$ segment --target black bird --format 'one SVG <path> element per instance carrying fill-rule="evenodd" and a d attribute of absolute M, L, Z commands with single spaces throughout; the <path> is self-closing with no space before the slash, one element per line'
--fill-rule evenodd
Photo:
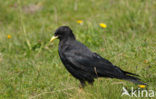
<path fill-rule="evenodd" d="M 115 78 L 119 79 L 126 80 L 133 82 L 133 83 L 145 85 L 145 83 L 141 82 L 139 78 L 137 77 L 138 75 L 125 71 L 114 65 L 109 61 L 105 59 L 96 53 L 91 51 L 90 49 L 78 41 L 76 39 L 71 29 L 67 26 L 60 26 L 56 31 L 54 35 L 51 39 L 50 41 L 52 42 L 53 40 L 57 38 L 60 40 L 59 45 L 59 55 L 61 59 L 62 62 L 68 71 L 76 78 L 80 81 L 81 87 L 84 87 L 87 81 L 89 84 L 93 84 L 94 80 L 94 78 L 103 77 Z"/>

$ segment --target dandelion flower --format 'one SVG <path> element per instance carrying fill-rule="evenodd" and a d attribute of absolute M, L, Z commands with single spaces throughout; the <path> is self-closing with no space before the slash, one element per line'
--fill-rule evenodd
<path fill-rule="evenodd" d="M 8 35 L 7 38 L 10 39 L 11 39 L 11 35 Z"/>
<path fill-rule="evenodd" d="M 141 88 L 145 88 L 147 86 L 143 85 L 137 85 Z"/>
<path fill-rule="evenodd" d="M 104 23 L 101 23 L 98 25 L 102 28 L 106 28 L 108 26 Z"/>
<path fill-rule="evenodd" d="M 77 23 L 82 24 L 83 24 L 83 21 L 81 20 L 77 20 Z"/>

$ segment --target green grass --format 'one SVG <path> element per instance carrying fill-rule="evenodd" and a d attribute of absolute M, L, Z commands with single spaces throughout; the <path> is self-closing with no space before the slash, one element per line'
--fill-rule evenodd
<path fill-rule="evenodd" d="M 89 47 L 93 51 L 98 53 L 115 64 L 123 69 L 140 75 L 143 81 L 149 83 L 148 89 L 152 89 L 156 91 L 156 23 L 156 0 L 87 0 L 40 0 L 40 2 L 37 0 L 16 0 L 0 0 L 0 99 L 26 99 L 30 98 L 41 99 L 109 99 L 127 99 L 132 97 L 126 96 L 121 96 L 123 86 L 127 87 L 129 90 L 132 86 L 136 88 L 138 87 L 130 82 L 114 79 L 102 78 L 95 80 L 94 86 L 87 85 L 81 93 L 79 90 L 79 81 L 72 77 L 67 71 L 61 62 L 58 53 L 58 40 L 48 46 L 50 38 L 53 34 L 56 28 L 62 25 L 67 25 L 71 27 L 77 38 L 80 41 Z M 107 23 L 107 28 L 103 29 L 98 26 L 102 22 Z M 84 21 L 83 26 L 75 22 L 80 19 Z M 7 35 L 11 35 L 11 39 L 7 39 Z M 36 10 L 31 11 L 32 8 Z"/>

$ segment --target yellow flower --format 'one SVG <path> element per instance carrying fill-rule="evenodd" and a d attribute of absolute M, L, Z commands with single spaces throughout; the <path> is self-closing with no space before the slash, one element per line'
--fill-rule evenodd
<path fill-rule="evenodd" d="M 104 23 L 101 23 L 98 25 L 102 28 L 106 28 L 108 26 Z"/>
<path fill-rule="evenodd" d="M 137 85 L 141 88 L 145 88 L 147 86 L 143 85 Z"/>
<path fill-rule="evenodd" d="M 81 20 L 77 20 L 77 23 L 82 24 L 84 22 Z"/>
<path fill-rule="evenodd" d="M 7 38 L 10 39 L 11 37 L 11 35 L 8 35 Z"/>

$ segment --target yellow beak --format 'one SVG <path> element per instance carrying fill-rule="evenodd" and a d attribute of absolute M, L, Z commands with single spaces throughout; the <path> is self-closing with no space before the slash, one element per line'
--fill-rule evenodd
<path fill-rule="evenodd" d="M 59 37 L 57 36 L 53 36 L 50 40 L 50 42 L 52 42 Z"/>

